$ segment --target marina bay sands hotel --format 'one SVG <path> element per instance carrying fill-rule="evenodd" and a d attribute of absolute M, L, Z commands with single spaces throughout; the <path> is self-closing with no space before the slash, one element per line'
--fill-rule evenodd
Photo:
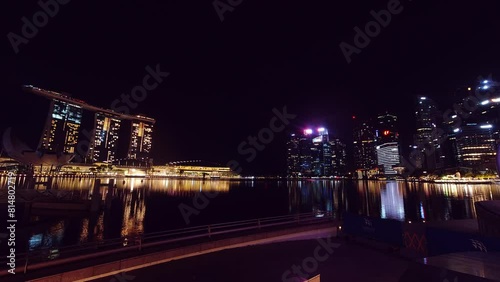
<path fill-rule="evenodd" d="M 107 109 L 96 107 L 87 103 L 64 94 L 35 87 L 31 85 L 24 85 L 23 90 L 47 98 L 51 100 L 48 116 L 38 146 L 38 151 L 51 154 L 79 155 L 93 162 L 107 162 L 111 163 L 119 158 L 129 159 L 149 162 L 152 145 L 152 138 L 154 119 L 140 115 L 132 115 L 120 113 Z M 131 124 L 130 139 L 121 141 L 128 141 L 128 149 L 125 156 L 118 156 L 118 143 L 123 136 L 120 131 L 126 121 Z M 81 126 L 84 110 L 94 113 L 94 122 L 92 131 L 82 130 Z"/>

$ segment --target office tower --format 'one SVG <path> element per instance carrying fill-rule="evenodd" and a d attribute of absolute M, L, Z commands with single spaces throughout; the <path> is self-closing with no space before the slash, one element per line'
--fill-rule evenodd
<path fill-rule="evenodd" d="M 456 140 L 456 157 L 460 166 L 476 170 L 495 170 L 496 141 L 499 137 L 500 121 L 499 108 L 500 110 L 500 88 L 497 82 L 488 79 L 479 81 L 477 86 L 474 89 L 468 88 L 470 95 L 465 98 L 459 103 L 461 112 L 457 111 L 452 117 L 462 120 L 459 122 L 455 122 L 453 128 Z"/>
<path fill-rule="evenodd" d="M 313 129 L 307 129 L 300 133 L 296 133 L 301 135 L 299 141 L 299 171 L 297 172 L 298 176 L 314 176 L 312 161 L 313 163 L 312 145 L 313 147 L 312 139 Z"/>
<path fill-rule="evenodd" d="M 119 118 L 100 112 L 95 113 L 95 118 L 93 140 L 91 143 L 91 147 L 89 151 L 91 159 L 95 162 L 113 162 L 116 158 L 120 130 L 121 122 Z"/>
<path fill-rule="evenodd" d="M 461 125 L 467 121 L 473 114 L 470 107 L 464 107 L 464 101 L 469 98 L 474 97 L 476 89 L 469 86 L 461 86 L 452 93 L 452 99 L 457 102 L 453 106 L 452 111 L 444 112 L 443 115 L 443 128 L 447 135 L 447 139 L 443 143 L 443 154 L 446 156 L 445 161 L 445 167 L 460 167 L 460 160 L 459 151 L 457 143 L 457 134 L 459 133 Z M 478 105 L 474 105 L 476 108 Z"/>
<path fill-rule="evenodd" d="M 399 144 L 396 142 L 387 142 L 377 146 L 377 158 L 378 164 L 382 170 L 386 175 L 393 175 L 397 172 L 392 168 L 400 163 L 400 159 Z"/>
<path fill-rule="evenodd" d="M 376 145 L 376 141 L 375 130 L 371 122 L 365 121 L 361 122 L 355 126 L 353 134 L 354 155 L 355 169 L 371 169 L 377 167 Z"/>
<path fill-rule="evenodd" d="M 300 172 L 300 156 L 299 152 L 300 150 L 299 146 L 301 137 L 300 138 L 300 134 L 292 133 L 291 133 L 288 140 L 286 145 L 287 147 L 287 171 L 286 169 L 287 176 L 296 177 L 297 177 L 299 172 Z"/>
<path fill-rule="evenodd" d="M 445 157 L 443 153 L 442 145 L 438 139 L 438 129 L 443 130 L 438 127 L 442 124 L 440 115 L 435 102 L 427 96 L 419 96 L 417 99 L 417 104 L 415 113 L 416 119 L 416 133 L 414 136 L 414 149 L 420 150 L 422 154 L 414 154 L 420 158 L 415 160 L 416 167 L 428 171 L 433 171 L 444 167 Z"/>
<path fill-rule="evenodd" d="M 459 166 L 457 142 L 457 134 L 459 130 L 458 128 L 454 128 L 454 125 L 457 124 L 458 119 L 458 115 L 453 115 L 447 121 L 443 121 L 443 129 L 445 132 L 447 138 L 442 142 L 442 150 L 444 157 L 445 155 L 444 161 L 445 159 L 444 166 L 447 167 L 457 167 Z"/>
<path fill-rule="evenodd" d="M 347 171 L 347 162 L 346 145 L 340 139 L 336 138 L 335 138 L 330 141 L 331 153 L 331 174 L 334 175 L 339 176 L 344 175 Z"/>
<path fill-rule="evenodd" d="M 467 123 L 462 125 L 457 135 L 456 139 L 458 151 L 458 158 L 460 166 L 480 170 L 485 170 L 487 169 L 495 171 L 496 167 L 495 161 L 496 155 L 495 145 L 496 145 L 494 137 L 493 138 L 494 129 L 493 125 L 489 124 Z"/>
<path fill-rule="evenodd" d="M 312 140 L 311 152 L 312 160 L 311 164 L 314 177 L 315 176 L 327 176 L 331 175 L 331 160 L 332 155 L 331 148 L 329 142 L 329 138 L 328 131 L 324 128 L 318 128 L 317 132 L 313 132 L 310 136 L 316 136 Z"/>
<path fill-rule="evenodd" d="M 302 177 L 323 176 L 330 176 L 332 173 L 332 150 L 327 129 L 320 127 L 315 130 L 311 129 L 305 129 L 304 131 L 300 132 L 291 133 L 287 142 L 287 175 L 290 177 L 304 176 Z"/>
<path fill-rule="evenodd" d="M 128 156 L 129 159 L 134 159 L 146 161 L 148 160 L 151 152 L 152 146 L 152 139 L 153 127 L 154 119 L 149 122 L 145 121 L 133 120 L 131 124 L 132 124 L 130 143 L 129 147 Z M 146 117 L 136 116 L 143 119 Z"/>
<path fill-rule="evenodd" d="M 375 133 L 377 140 L 377 145 L 376 149 L 377 153 L 377 163 L 379 168 L 383 170 L 384 174 L 393 175 L 397 173 L 392 167 L 400 163 L 400 157 L 399 134 L 397 128 L 397 116 L 387 113 L 377 117 L 377 121 Z"/>
<path fill-rule="evenodd" d="M 48 152 L 60 154 L 63 153 L 72 154 L 76 153 L 76 148 L 78 141 L 79 132 L 81 124 L 83 111 L 81 107 L 79 106 L 55 99 L 53 99 L 50 105 L 50 109 L 38 148 L 41 152 Z"/>
<path fill-rule="evenodd" d="M 375 127 L 375 134 L 379 145 L 384 143 L 393 142 L 399 142 L 399 133 L 397 129 L 397 116 L 388 113 L 377 116 L 377 121 Z"/>
<path fill-rule="evenodd" d="M 472 119 L 469 119 L 470 121 L 475 122 L 482 124 L 492 124 L 492 134 L 495 139 L 499 139 L 500 129 L 500 85 L 498 82 L 491 80 L 482 80 L 476 88 L 476 92 L 475 96 L 482 99 L 479 102 L 478 109 L 474 111 L 472 115 Z"/>

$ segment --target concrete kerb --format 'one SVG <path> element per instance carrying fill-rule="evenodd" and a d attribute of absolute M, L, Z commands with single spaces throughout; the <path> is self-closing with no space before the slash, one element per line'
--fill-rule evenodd
<path fill-rule="evenodd" d="M 316 235 L 322 232 L 333 232 L 337 229 L 330 223 L 326 223 L 317 226 L 313 225 L 307 226 L 302 226 L 287 230 L 284 235 L 284 230 L 272 231 L 256 234 L 247 235 L 235 238 L 231 238 L 208 242 L 195 245 L 153 253 L 125 259 L 114 262 L 101 264 L 36 279 L 28 280 L 34 282 L 41 282 L 52 281 L 56 282 L 69 281 L 87 281 L 134 270 L 146 267 L 181 259 L 228 249 L 250 246 L 269 242 L 269 238 L 273 238 L 271 242 L 279 240 L 282 237 L 296 236 L 313 231 Z M 106 267 L 110 268 L 106 271 Z"/>

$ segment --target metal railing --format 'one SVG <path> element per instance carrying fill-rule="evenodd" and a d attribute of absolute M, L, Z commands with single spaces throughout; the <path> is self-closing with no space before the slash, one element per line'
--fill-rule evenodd
<path fill-rule="evenodd" d="M 233 234 L 239 232 L 243 235 L 245 231 L 268 229 L 273 227 L 323 223 L 333 220 L 333 215 L 330 213 L 303 213 L 296 214 L 263 218 L 237 221 L 190 227 L 165 231 L 105 240 L 55 248 L 31 251 L 24 253 L 16 254 L 16 265 L 24 265 L 24 272 L 50 266 L 74 262 L 100 257 L 107 255 L 129 252 L 139 252 L 146 248 L 171 244 L 175 247 L 175 244 L 184 243 L 198 239 L 208 239 L 218 236 Z M 6 265 L 5 257 L 0 259 L 0 264 L 4 266 Z M 0 269 L 0 276 L 7 274 L 6 269 Z"/>

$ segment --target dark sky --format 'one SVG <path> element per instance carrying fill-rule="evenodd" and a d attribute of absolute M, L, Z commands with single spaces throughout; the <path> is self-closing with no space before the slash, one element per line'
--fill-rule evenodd
<path fill-rule="evenodd" d="M 272 109 L 287 106 L 289 112 L 297 115 L 288 129 L 318 124 L 326 125 L 332 134 L 351 142 L 351 115 L 368 117 L 389 110 L 401 117 L 401 132 L 408 140 L 414 125 L 412 118 L 414 96 L 423 93 L 443 99 L 457 87 L 472 84 L 479 75 L 500 75 L 500 21 L 497 1 L 425 1 L 421 0 L 401 1 L 402 12 L 392 16 L 389 24 L 358 54 L 353 55 L 349 65 L 339 47 L 341 41 L 353 45 L 354 27 L 364 28 L 372 18 L 369 11 L 385 9 L 390 1 L 269 1 L 244 0 L 233 11 L 224 13 L 224 22 L 220 21 L 211 1 L 72 1 L 59 7 L 58 13 L 26 44 L 19 45 L 19 53 L 15 54 L 7 36 L 10 31 L 20 35 L 24 16 L 31 20 L 34 14 L 41 9 L 36 1 L 19 1 L 7 0 L 3 9 L 2 93 L 1 130 L 12 127 L 18 136 L 34 147 L 38 141 L 49 105 L 45 99 L 21 91 L 21 85 L 30 84 L 47 89 L 69 93 L 94 105 L 110 108 L 113 101 L 142 82 L 147 64 L 171 74 L 139 104 L 133 113 L 143 113 L 157 119 L 154 141 L 154 163 L 179 160 L 200 159 L 225 163 L 231 159 L 237 159 L 246 173 L 277 173 L 284 168 L 284 133 L 277 134 L 274 140 L 249 163 L 237 152 L 238 145 L 267 126 L 273 115 Z"/>

